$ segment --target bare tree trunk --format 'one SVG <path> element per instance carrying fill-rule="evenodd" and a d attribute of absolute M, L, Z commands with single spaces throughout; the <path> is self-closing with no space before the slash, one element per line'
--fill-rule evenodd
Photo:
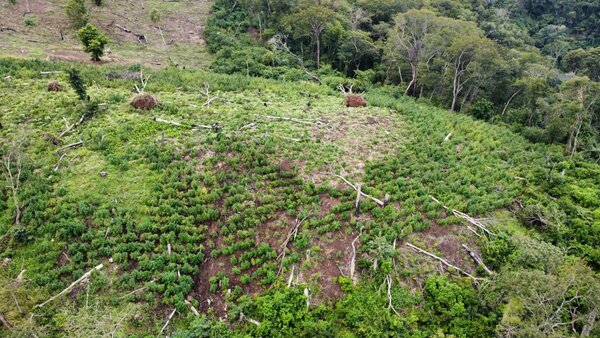
<path fill-rule="evenodd" d="M 410 91 L 411 87 L 416 87 L 417 75 L 418 75 L 417 66 L 412 64 L 411 65 L 411 73 L 412 77 L 405 91 L 404 95 L 408 95 L 409 91 Z"/>
<path fill-rule="evenodd" d="M 317 69 L 320 69 L 320 36 L 318 35 L 316 35 L 316 61 Z"/>

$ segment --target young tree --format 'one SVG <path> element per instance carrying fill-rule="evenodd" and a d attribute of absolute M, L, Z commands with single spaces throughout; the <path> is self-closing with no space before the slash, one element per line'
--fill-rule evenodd
<path fill-rule="evenodd" d="M 93 61 L 100 61 L 100 57 L 104 54 L 104 47 L 108 42 L 108 38 L 94 26 L 88 23 L 86 26 L 79 30 L 77 36 L 84 46 L 84 51 L 91 54 Z"/>
<path fill-rule="evenodd" d="M 286 23 L 292 30 L 294 38 L 298 38 L 309 37 L 315 45 L 315 59 L 316 67 L 320 69 L 321 49 L 321 45 L 322 35 L 326 30 L 336 19 L 336 13 L 332 10 L 326 7 L 320 6 L 311 6 L 293 14 L 285 18 Z"/>
<path fill-rule="evenodd" d="M 78 29 L 84 26 L 88 21 L 88 15 L 87 10 L 85 4 L 85 0 L 69 0 L 65 8 L 66 14 L 70 21 L 73 27 Z"/>

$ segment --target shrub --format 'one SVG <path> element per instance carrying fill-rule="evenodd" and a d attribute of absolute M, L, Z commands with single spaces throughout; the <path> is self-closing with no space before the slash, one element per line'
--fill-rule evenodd
<path fill-rule="evenodd" d="M 88 23 L 86 26 L 79 30 L 77 36 L 84 46 L 84 51 L 91 54 L 93 61 L 100 61 L 100 57 L 104 54 L 104 47 L 108 42 L 108 38 L 94 26 Z"/>
<path fill-rule="evenodd" d="M 25 25 L 28 26 L 33 27 L 37 26 L 38 22 L 36 17 L 34 16 L 27 16 L 24 21 Z"/>
<path fill-rule="evenodd" d="M 158 103 L 158 101 L 151 95 L 146 93 L 142 93 L 137 95 L 132 99 L 131 104 L 134 108 L 138 109 L 147 110 L 154 108 Z"/>

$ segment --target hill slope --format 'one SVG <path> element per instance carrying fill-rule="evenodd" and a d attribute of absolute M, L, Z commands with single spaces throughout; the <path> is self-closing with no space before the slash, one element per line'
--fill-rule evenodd
<path fill-rule="evenodd" d="M 15 201 L 5 189 L 0 199 L 3 266 L 0 270 L 0 313 L 12 327 L 2 332 L 17 336 L 25 334 L 69 336 L 102 334 L 104 329 L 128 336 L 177 331 L 183 336 L 220 335 L 288 336 L 292 334 L 377 336 L 390 331 L 401 336 L 428 336 L 438 331 L 459 336 L 491 336 L 498 327 L 514 327 L 516 322 L 501 319 L 502 305 L 519 296 L 524 304 L 536 298 L 494 289 L 474 289 L 472 284 L 510 285 L 535 264 L 537 274 L 528 277 L 531 282 L 579 280 L 567 285 L 564 294 L 548 289 L 551 309 L 567 317 L 574 310 L 580 330 L 597 300 L 597 282 L 590 269 L 552 245 L 539 241 L 535 229 L 549 213 L 558 218 L 569 212 L 563 205 L 571 203 L 586 217 L 596 217 L 594 199 L 584 196 L 597 182 L 598 165 L 581 165 L 560 174 L 569 163 L 559 148 L 534 145 L 505 128 L 399 98 L 395 90 L 385 89 L 367 94 L 369 108 L 345 108 L 341 94 L 327 87 L 306 82 L 283 82 L 178 69 L 142 70 L 148 82 L 145 91 L 156 96 L 160 104 L 150 111 L 136 110 L 129 105 L 138 76 L 126 79 L 132 68 L 80 66 L 91 101 L 82 104 L 67 83 L 68 63 L 0 60 L 0 117 L 4 155 L 12 148 L 22 161 L 22 185 L 18 193 L 22 214 L 19 224 L 14 224 Z M 100 263 L 104 269 L 41 308 L 34 306 L 50 299 Z M 499 274 L 490 277 L 474 263 L 463 243 Z M 444 269 L 437 260 L 412 250 L 409 243 L 443 258 L 460 269 Z M 531 205 L 542 207 L 527 229 L 517 221 Z M 560 306 L 560 298 L 575 291 L 583 298 L 577 308 Z M 495 233 L 490 238 L 453 209 L 482 219 L 477 223 Z M 573 235 L 573 244 L 578 250 L 595 245 L 593 236 L 585 243 Z M 514 310 L 526 326 L 540 318 Z M 357 192 L 339 176 L 360 187 L 364 195 L 356 211 Z M 62 83 L 62 92 L 46 91 L 49 80 Z M 194 309 L 208 316 L 195 318 Z M 440 321 L 439 312 L 451 319 Z"/>
<path fill-rule="evenodd" d="M 209 1 L 131 1 L 112 1 L 99 7 L 90 2 L 86 2 L 90 21 L 108 35 L 111 40 L 109 44 L 109 52 L 104 59 L 105 62 L 115 62 L 121 64 L 139 63 L 147 65 L 158 66 L 173 63 L 190 66 L 206 66 L 208 54 L 204 53 L 204 42 L 203 35 L 206 18 L 210 9 Z M 4 55 L 20 57 L 33 57 L 75 62 L 88 62 L 89 57 L 84 53 L 65 12 L 66 1 L 50 0 L 48 1 L 30 1 L 28 7 L 25 1 L 17 1 L 15 6 L 4 0 L 0 5 L 0 15 L 3 19 L 0 25 L 0 52 Z M 159 21 L 154 24 L 151 19 L 152 10 L 158 13 Z M 140 35 L 144 35 L 144 41 L 139 40 Z"/>

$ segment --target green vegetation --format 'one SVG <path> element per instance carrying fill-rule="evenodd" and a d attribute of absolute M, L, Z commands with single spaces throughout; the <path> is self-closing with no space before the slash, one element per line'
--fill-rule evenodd
<path fill-rule="evenodd" d="M 94 61 L 100 61 L 110 37 L 111 49 L 101 62 L 62 62 L 0 57 L 0 337 L 77 337 L 101 336 L 136 337 L 593 337 L 600 336 L 600 150 L 600 100 L 597 4 L 578 1 L 521 2 L 360 0 L 332 1 L 215 0 L 204 33 L 212 61 L 207 72 L 178 63 L 177 59 L 203 65 L 186 47 L 203 48 L 195 30 L 204 23 L 189 13 L 198 3 L 150 1 L 125 17 L 116 2 L 70 0 L 53 18 L 52 2 L 26 9 L 25 19 L 40 18 L 34 25 L 18 21 L 33 36 L 54 19 L 65 22 L 65 11 L 73 26 L 64 34 L 75 34 Z M 124 58 L 123 49 L 148 56 L 153 67 Z M 0 13 L 26 7 L 20 3 L 0 6 Z M 7 43 L 20 42 L 20 32 L 9 30 Z M 168 53 L 168 62 L 159 67 L 160 53 Z"/>
<path fill-rule="evenodd" d="M 176 309 L 174 336 L 189 337 L 208 335 L 317 336 L 378 336 L 385 333 L 403 336 L 453 335 L 459 337 L 486 336 L 504 332 L 568 333 L 572 329 L 563 322 L 573 322 L 578 333 L 587 328 L 589 314 L 597 304 L 598 279 L 576 256 L 598 266 L 598 238 L 591 235 L 598 216 L 595 195 L 599 166 L 565 157 L 559 148 L 532 144 L 507 129 L 417 103 L 401 96 L 402 87 L 371 91 L 366 97 L 372 108 L 345 109 L 340 95 L 327 87 L 306 82 L 292 83 L 175 69 L 145 70 L 149 90 L 162 102 L 151 113 L 160 118 L 184 124 L 180 127 L 153 121 L 148 113 L 130 108 L 131 88 L 140 80 L 107 80 L 130 69 L 73 67 L 65 64 L 2 60 L 2 71 L 13 79 L 2 83 L 1 107 L 17 107 L 4 111 L 2 137 L 7 142 L 1 157 L 13 161 L 18 153 L 22 169 L 15 200 L 10 188 L 2 191 L 4 281 L 9 287 L 23 268 L 30 283 L 3 289 L 0 312 L 13 328 L 6 333 L 33 332 L 39 335 L 91 332 L 85 323 L 92 316 L 103 318 L 102 325 L 111 325 L 109 313 L 123 315 L 116 332 L 129 335 L 159 331 L 169 314 L 159 308 Z M 526 236 L 501 223 L 489 223 L 496 235 L 487 240 L 468 233 L 455 237 L 481 246 L 485 261 L 498 275 L 486 278 L 490 286 L 473 288 L 469 279 L 428 274 L 436 264 L 400 244 L 405 240 L 432 249 L 420 232 L 439 228 L 450 241 L 466 225 L 429 198 L 430 194 L 452 208 L 474 215 L 492 215 L 497 209 L 510 208 L 524 223 Z M 101 262 L 107 267 L 72 297 L 61 297 L 39 309 L 33 308 Z M 382 208 L 370 200 L 362 200 L 360 217 L 353 216 L 356 193 L 331 175 L 332 171 L 363 182 L 363 192 L 378 197 L 388 194 L 388 204 Z M 45 92 L 47 78 L 39 70 L 68 71 L 75 91 Z M 356 287 L 347 276 L 353 238 L 360 234 L 356 268 L 362 277 Z M 292 116 L 305 121 L 324 121 L 324 127 L 268 119 L 264 116 Z M 528 280 L 545 286 L 534 293 L 520 292 L 513 280 Z M 280 249 L 296 219 L 301 222 L 296 238 Z M 13 293 L 23 310 L 37 314 L 32 324 L 16 310 Z M 582 297 L 571 307 L 561 307 L 561 295 Z M 330 260 L 340 267 L 347 277 L 326 271 Z M 538 309 L 536 299 L 552 293 L 553 301 Z M 411 292 L 410 280 L 420 280 L 424 288 Z M 216 125 L 220 128 L 193 130 L 189 125 Z M 188 316 L 192 306 L 205 314 L 200 317 Z M 82 120 L 66 132 L 63 119 L 76 122 Z M 213 322 L 227 313 L 230 325 Z M 198 97 L 197 88 L 209 88 L 207 96 Z M 344 247 L 338 255 L 318 253 Z M 328 304 L 335 289 L 342 298 Z M 285 286 L 292 271 L 295 277 L 291 288 Z M 475 274 L 485 278 L 484 271 L 472 268 Z M 86 105 L 71 104 L 79 96 Z M 337 201 L 330 207 L 323 207 L 326 200 Z M 570 282 L 574 275 L 580 277 L 578 285 Z M 569 257 L 558 247 L 571 248 Z M 270 290 L 256 297 L 253 290 Z M 535 239 L 539 235 L 557 246 Z M 361 128 L 345 126 L 351 120 Z M 82 140 L 80 147 L 65 148 Z M 355 169 L 364 164 L 364 175 Z M 209 97 L 219 97 L 204 106 Z M 558 312 L 558 318 L 543 315 Z"/>
<path fill-rule="evenodd" d="M 88 22 L 89 18 L 87 10 L 85 3 L 85 0 L 69 0 L 66 5 L 65 10 L 67 18 L 71 21 L 72 26 L 77 29 L 84 27 Z"/>
<path fill-rule="evenodd" d="M 245 1 L 237 5 L 237 1 L 219 0 L 214 3 L 214 14 L 209 18 L 206 34 L 209 49 L 217 56 L 211 67 L 217 72 L 238 73 L 280 79 L 316 79 L 335 86 L 349 76 L 356 89 L 365 90 L 386 85 L 396 85 L 404 89 L 405 94 L 453 111 L 461 111 L 482 119 L 511 125 L 530 140 L 536 142 L 564 144 L 567 154 L 578 152 L 595 162 L 599 157 L 600 132 L 597 126 L 600 106 L 597 69 L 599 69 L 597 20 L 600 10 L 599 4 L 577 1 L 550 1 L 524 4 L 510 0 L 485 3 L 480 1 L 411 1 L 400 3 L 391 0 L 326 2 L 301 1 Z M 583 96 L 565 88 L 571 80 L 586 88 Z M 565 100 L 574 103 L 568 113 L 562 108 Z M 576 74 L 563 74 L 560 69 Z M 303 71 L 292 71 L 299 66 Z"/>
<path fill-rule="evenodd" d="M 91 54 L 93 61 L 100 61 L 100 57 L 103 56 L 105 46 L 108 42 L 108 38 L 94 26 L 88 23 L 82 28 L 78 32 L 77 36 L 79 40 L 80 40 L 84 47 L 84 51 Z"/>

